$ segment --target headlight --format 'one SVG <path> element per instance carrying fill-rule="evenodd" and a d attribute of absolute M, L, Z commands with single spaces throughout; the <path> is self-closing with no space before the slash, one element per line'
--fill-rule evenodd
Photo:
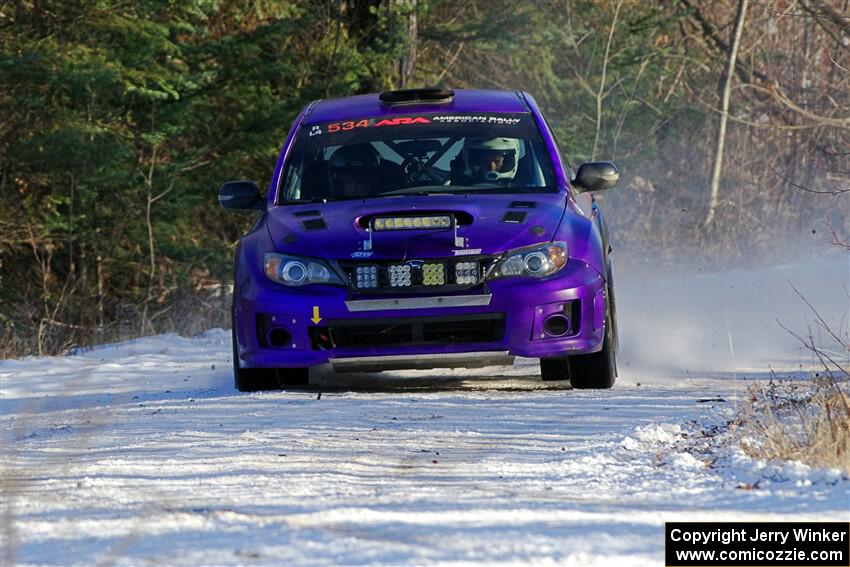
<path fill-rule="evenodd" d="M 266 276 L 273 281 L 290 286 L 298 286 L 310 284 L 333 284 L 344 285 L 339 276 L 330 269 L 326 262 L 322 260 L 305 258 L 274 253 L 266 253 L 264 260 L 264 271 Z"/>
<path fill-rule="evenodd" d="M 545 277 L 556 273 L 566 265 L 568 257 L 566 242 L 559 241 L 511 251 L 505 254 L 498 262 L 489 276 L 490 279 L 515 276 Z"/>

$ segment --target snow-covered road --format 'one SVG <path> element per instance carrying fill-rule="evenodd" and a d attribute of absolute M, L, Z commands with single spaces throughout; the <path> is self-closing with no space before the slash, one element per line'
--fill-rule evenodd
<path fill-rule="evenodd" d="M 619 302 L 624 331 L 620 378 L 613 391 L 581 392 L 540 382 L 536 361 L 522 360 L 512 367 L 459 372 L 401 372 L 384 375 L 316 375 L 309 390 L 245 394 L 232 390 L 228 331 L 216 330 L 192 339 L 163 335 L 99 348 L 75 356 L 4 361 L 0 367 L 3 564 L 304 565 L 329 564 L 501 564 L 658 565 L 663 563 L 663 522 L 681 520 L 850 520 L 849 479 L 841 473 L 751 461 L 735 450 L 713 447 L 713 425 L 724 423 L 739 410 L 746 385 L 769 374 L 801 376 L 806 354 L 788 337 L 758 323 L 758 302 L 793 301 L 754 295 L 743 304 L 729 300 L 742 292 L 728 276 L 716 281 L 705 277 L 688 280 L 692 291 L 706 285 L 724 309 L 693 303 L 700 292 L 675 296 L 681 281 L 654 282 L 651 295 L 639 281 L 620 283 Z M 838 300 L 818 306 L 841 317 L 847 290 Z M 789 324 L 806 311 L 798 302 L 786 309 Z M 665 308 L 679 319 L 662 321 L 656 297 L 663 297 Z M 762 326 L 762 335 L 754 341 L 748 325 Z M 847 282 L 840 269 L 826 279 Z M 660 324 L 674 330 L 661 340 Z M 788 286 L 782 273 L 773 279 Z"/>

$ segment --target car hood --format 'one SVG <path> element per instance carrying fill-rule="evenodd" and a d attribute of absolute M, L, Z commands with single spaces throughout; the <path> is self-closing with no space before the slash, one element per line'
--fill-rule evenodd
<path fill-rule="evenodd" d="M 472 194 L 388 197 L 379 199 L 350 200 L 313 204 L 277 206 L 268 210 L 266 222 L 271 239 L 279 252 L 298 255 L 334 259 L 367 258 L 376 259 L 431 258 L 477 254 L 497 254 L 508 250 L 551 240 L 564 214 L 567 198 L 565 192 L 540 194 Z M 401 230 L 370 233 L 366 228 L 370 219 L 375 216 L 413 216 L 421 214 L 453 214 L 458 221 L 457 230 Z"/>

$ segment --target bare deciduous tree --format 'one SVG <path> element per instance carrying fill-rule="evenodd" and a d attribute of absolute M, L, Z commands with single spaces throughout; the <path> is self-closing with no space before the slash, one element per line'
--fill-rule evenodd
<path fill-rule="evenodd" d="M 595 95 L 596 103 L 596 129 L 591 154 L 591 160 L 595 160 L 602 128 L 602 104 L 604 96 L 607 68 L 609 61 L 611 46 L 620 10 L 624 0 L 619 0 L 616 5 L 614 13 L 609 31 L 602 68 L 602 73 L 598 90 Z"/>
<path fill-rule="evenodd" d="M 720 122 L 719 124 L 713 169 L 710 185 L 710 200 L 708 213 L 703 226 L 710 226 L 715 216 L 719 198 L 719 189 L 724 151 L 729 104 L 734 73 L 740 41 L 744 26 L 748 0 L 739 0 L 736 18 L 734 36 L 732 41 L 723 85 Z"/>

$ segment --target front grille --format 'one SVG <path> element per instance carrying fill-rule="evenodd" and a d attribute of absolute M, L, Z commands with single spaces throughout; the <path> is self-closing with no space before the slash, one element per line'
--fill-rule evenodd
<path fill-rule="evenodd" d="M 413 343 L 413 326 L 409 324 L 390 323 L 379 325 L 336 326 L 332 325 L 329 328 L 333 345 L 337 347 L 358 347 L 395 344 Z"/>
<path fill-rule="evenodd" d="M 473 314 L 461 316 L 414 318 L 374 319 L 366 321 L 353 320 L 339 321 L 329 321 L 328 326 L 333 346 L 345 348 L 359 348 L 388 345 L 417 344 L 454 344 L 485 343 L 499 341 L 504 337 L 505 317 L 503 313 L 494 314 Z"/>
<path fill-rule="evenodd" d="M 488 318 L 480 320 L 454 320 L 442 322 L 437 321 L 423 324 L 423 342 L 430 343 L 467 343 L 488 342 L 502 339 L 504 332 L 504 316 L 496 318 Z"/>
<path fill-rule="evenodd" d="M 449 258 L 405 261 L 340 262 L 340 267 L 346 275 L 351 288 L 361 293 L 462 290 L 471 288 L 481 284 L 495 261 L 493 257 L 467 256 Z"/>

